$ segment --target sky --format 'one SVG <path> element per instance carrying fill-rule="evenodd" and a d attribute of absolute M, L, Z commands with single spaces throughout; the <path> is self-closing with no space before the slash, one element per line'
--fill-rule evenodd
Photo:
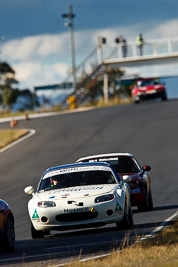
<path fill-rule="evenodd" d="M 65 80 L 71 68 L 71 57 L 69 28 L 64 26 L 65 21 L 61 14 L 68 13 L 69 5 L 72 5 L 75 16 L 73 22 L 74 29 L 75 57 L 76 65 L 80 64 L 86 57 L 97 45 L 97 36 L 101 35 L 106 37 L 108 43 L 113 43 L 116 37 L 123 35 L 129 41 L 135 41 L 138 34 L 142 33 L 145 39 L 170 38 L 178 37 L 178 0 L 152 0 L 146 1 L 142 0 L 126 0 L 122 1 L 112 0 L 39 0 L 0 0 L 1 7 L 0 24 L 0 60 L 8 62 L 15 71 L 17 80 L 19 81 L 18 88 L 33 90 L 35 85 L 61 83 Z M 170 73 L 174 74 L 178 73 L 178 66 L 170 68 Z M 162 74 L 167 73 L 167 68 L 165 65 L 161 70 Z M 146 67 L 142 72 L 148 72 Z M 133 71 L 140 72 L 139 68 Z"/>

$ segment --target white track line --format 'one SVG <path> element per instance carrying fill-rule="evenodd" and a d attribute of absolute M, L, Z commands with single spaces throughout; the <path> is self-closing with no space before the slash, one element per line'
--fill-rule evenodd
<path fill-rule="evenodd" d="M 153 230 L 150 234 L 146 235 L 139 240 L 138 242 L 151 238 L 161 230 L 162 230 L 163 227 L 169 222 L 173 219 L 178 216 L 178 211 L 176 212 L 171 216 L 161 223 L 160 226 L 159 226 Z"/>
<path fill-rule="evenodd" d="M 17 144 L 21 142 L 35 134 L 37 132 L 33 129 L 27 129 L 29 133 L 23 136 L 17 140 L 13 142 L 5 147 L 1 149 L 0 148 L 0 153 L 1 153 Z"/>
<path fill-rule="evenodd" d="M 156 228 L 149 234 L 140 239 L 138 242 L 145 240 L 152 237 L 156 234 L 169 222 L 173 219 L 177 217 L 178 215 L 178 211 L 164 221 Z M 88 258 L 83 259 L 78 262 L 83 262 L 96 259 L 99 258 L 100 258 L 112 255 L 112 253 L 107 253 L 109 254 L 104 254 Z M 69 262 L 64 264 L 55 265 L 55 267 L 59 267 L 64 266 L 72 262 Z"/>
<path fill-rule="evenodd" d="M 178 215 L 178 211 L 175 213 L 163 222 L 161 223 L 159 227 L 156 228 L 150 233 L 151 234 L 144 236 L 148 238 L 141 238 L 140 241 L 147 239 L 151 237 L 157 233 L 169 222 L 173 219 L 177 217 Z M 83 259 L 79 260 L 79 262 L 85 262 L 91 260 L 97 259 L 99 258 L 103 258 L 112 255 L 112 253 L 105 253 L 107 254 L 103 254 L 96 256 L 90 257 Z M 64 266 L 68 264 L 71 264 L 71 262 L 68 262 L 66 263 L 55 265 L 55 267 L 59 267 Z M 53 252 L 55 253 L 50 253 L 51 256 L 59 255 L 59 252 Z M 26 260 L 27 259 L 33 258 L 33 256 L 24 256 Z M 39 254 L 35 256 L 37 257 L 41 257 L 41 258 L 45 255 L 43 254 Z M 16 257 L 15 260 L 18 260 L 22 258 L 23 257 Z M 2 261 L 8 262 L 9 260 L 10 259 L 6 259 Z M 48 261 L 46 258 L 44 261 Z M 2 262 L 0 259 L 0 263 Z M 62 252 L 61 254 L 63 254 Z"/>

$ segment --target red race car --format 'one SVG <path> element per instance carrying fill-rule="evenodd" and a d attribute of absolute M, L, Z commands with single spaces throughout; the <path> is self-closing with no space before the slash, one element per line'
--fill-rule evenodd
<path fill-rule="evenodd" d="M 138 103 L 141 101 L 147 100 L 150 99 L 160 98 L 163 100 L 167 100 L 167 97 L 165 85 L 163 83 L 162 84 L 158 78 L 149 78 L 145 79 L 141 78 L 136 80 L 133 88 L 130 89 L 132 90 L 131 93 L 132 99 L 134 103 Z"/>
<path fill-rule="evenodd" d="M 15 237 L 14 220 L 14 216 L 9 206 L 5 201 L 0 199 L 0 251 L 11 251 L 14 249 L 15 243 Z"/>
<path fill-rule="evenodd" d="M 119 176 L 123 178 L 123 181 L 127 182 L 129 184 L 131 201 L 131 205 L 133 206 L 137 206 L 139 211 L 145 211 L 150 210 L 153 208 L 153 204 L 151 188 L 151 178 L 149 172 L 151 169 L 151 167 L 145 164 L 142 168 L 140 165 L 133 155 L 129 153 L 111 153 L 109 154 L 103 154 L 86 157 L 81 158 L 77 160 L 77 163 L 86 162 L 106 162 L 110 164 L 115 170 Z"/>

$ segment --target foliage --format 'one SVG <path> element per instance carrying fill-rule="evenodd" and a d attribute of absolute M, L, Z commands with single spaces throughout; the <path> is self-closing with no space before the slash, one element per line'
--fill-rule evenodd
<path fill-rule="evenodd" d="M 2 90 L 2 100 L 4 105 L 6 105 L 11 108 L 12 105 L 15 101 L 17 97 L 18 91 L 16 90 L 11 89 L 13 88 L 7 87 L 6 88 Z"/>
<path fill-rule="evenodd" d="M 21 111 L 29 109 L 33 109 L 33 104 L 36 104 L 36 106 L 39 106 L 39 103 L 37 102 L 36 95 L 33 95 L 31 91 L 27 89 L 21 90 L 17 89 L 19 88 L 14 88 L 14 85 L 19 83 L 18 82 L 15 77 L 15 72 L 9 64 L 5 62 L 1 62 L 0 65 L 0 104 L 1 104 L 9 109 L 12 109 L 12 107 L 16 102 L 17 109 L 21 110 Z"/>
<path fill-rule="evenodd" d="M 0 71 L 1 75 L 4 74 L 10 73 L 15 74 L 15 71 L 11 68 L 9 64 L 5 62 L 1 62 L 0 65 Z"/>
<path fill-rule="evenodd" d="M 106 67 L 103 65 L 93 65 L 91 66 L 92 72 L 90 73 L 83 72 L 77 84 L 77 88 L 76 92 L 77 98 L 77 103 L 85 105 L 89 102 L 93 104 L 94 103 L 101 97 L 103 97 L 103 76 L 104 74 L 108 74 L 108 82 L 109 94 L 109 98 L 113 98 L 117 96 L 122 97 L 123 95 L 127 96 L 129 95 L 127 91 L 126 92 L 124 87 L 121 88 L 119 81 L 120 81 L 122 76 L 124 75 L 124 71 L 119 68 L 114 68 L 116 69 Z"/>

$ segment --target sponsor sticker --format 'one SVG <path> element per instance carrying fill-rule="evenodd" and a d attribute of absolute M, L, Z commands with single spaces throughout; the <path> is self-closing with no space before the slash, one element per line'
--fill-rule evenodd
<path fill-rule="evenodd" d="M 111 171 L 110 167 L 104 166 L 87 166 L 83 167 L 78 167 L 62 169 L 57 170 L 46 173 L 44 177 L 42 178 L 45 179 L 52 176 L 59 175 L 65 173 L 70 173 L 84 171 L 102 170 L 105 171 Z"/>
<path fill-rule="evenodd" d="M 121 207 L 117 201 L 115 209 L 115 213 L 117 213 L 122 214 L 123 212 L 123 211 Z"/>
<path fill-rule="evenodd" d="M 78 208 L 68 209 L 64 209 L 64 213 L 73 213 L 86 212 L 88 211 L 88 208 L 84 207 L 82 208 Z"/>
<path fill-rule="evenodd" d="M 37 214 L 37 210 L 36 208 L 32 216 L 32 220 L 39 220 L 40 219 L 38 213 Z"/>
<path fill-rule="evenodd" d="M 130 190 L 130 194 L 139 193 L 140 193 L 140 189 L 139 188 L 137 189 Z"/>
<path fill-rule="evenodd" d="M 91 207 L 90 211 L 92 212 L 96 212 L 97 211 L 93 208 L 95 207 Z"/>
<path fill-rule="evenodd" d="M 62 198 L 67 198 L 67 196 L 71 195 L 69 194 L 64 194 L 63 193 Z"/>
<path fill-rule="evenodd" d="M 67 190 L 67 188 L 56 190 L 56 193 L 64 192 L 68 192 L 66 194 L 62 195 L 62 197 L 68 197 L 66 196 L 71 195 L 78 194 L 78 192 L 82 191 L 86 191 L 85 193 L 86 194 L 90 195 L 89 194 L 89 192 L 87 192 L 87 191 L 92 190 L 100 190 L 104 188 L 103 186 L 90 186 L 86 187 L 82 186 L 83 187 L 76 187 L 68 188 Z M 49 192 L 49 196 L 51 194 L 54 194 L 54 192 Z M 73 193 L 71 194 L 67 194 L 69 191 L 69 193 Z"/>
<path fill-rule="evenodd" d="M 101 158 L 100 157 L 99 162 L 102 162 L 114 160 L 118 160 L 118 158 L 116 157 L 112 157 L 114 158 Z"/>

